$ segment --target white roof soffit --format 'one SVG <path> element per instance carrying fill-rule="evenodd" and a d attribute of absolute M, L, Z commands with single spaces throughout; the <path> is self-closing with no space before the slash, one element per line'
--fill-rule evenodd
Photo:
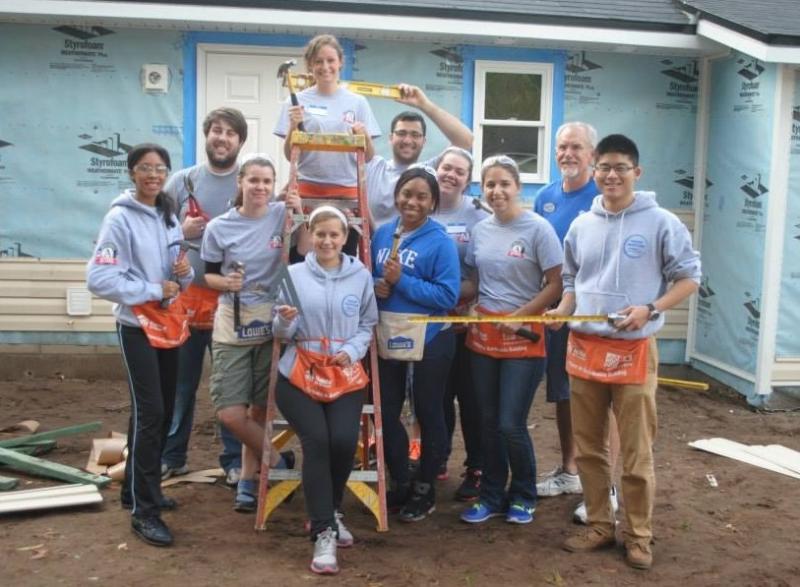
<path fill-rule="evenodd" d="M 793 64 L 800 64 L 800 47 L 770 45 L 748 36 L 710 21 L 702 19 L 697 23 L 697 32 L 698 36 L 712 40 L 745 54 L 765 62 Z"/>
<path fill-rule="evenodd" d="M 524 23 L 494 22 L 487 26 L 488 22 L 478 20 L 372 15 L 366 14 L 182 5 L 146 4 L 108 1 L 64 0 L 0 0 L 0 22 L 79 24 L 113 24 L 130 27 L 207 31 L 311 34 L 320 30 L 359 39 L 412 40 L 514 46 L 579 48 L 623 52 L 647 52 L 694 55 L 718 53 L 723 47 L 711 40 L 692 34 L 589 27 L 554 26 Z"/>

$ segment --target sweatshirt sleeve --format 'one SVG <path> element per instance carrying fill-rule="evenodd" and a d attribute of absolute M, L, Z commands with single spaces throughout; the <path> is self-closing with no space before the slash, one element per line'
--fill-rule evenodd
<path fill-rule="evenodd" d="M 365 356 L 372 338 L 374 326 L 378 323 L 378 313 L 374 290 L 371 279 L 365 278 L 361 298 L 359 323 L 357 332 L 342 345 L 341 350 L 345 351 L 350 358 L 351 362 L 355 362 Z"/>
<path fill-rule="evenodd" d="M 425 279 L 403 272 L 399 280 L 394 287 L 397 292 L 418 304 L 425 305 L 437 311 L 447 311 L 453 309 L 457 304 L 460 285 L 460 265 L 456 245 L 450 238 L 445 236 L 435 248 L 433 256 L 431 260 L 432 274 L 430 279 Z"/>
<path fill-rule="evenodd" d="M 131 270 L 132 253 L 130 243 L 130 233 L 121 222 L 113 218 L 106 217 L 101 228 L 97 241 L 98 244 L 94 254 L 87 267 L 87 287 L 93 294 L 107 300 L 129 306 L 162 299 L 163 292 L 161 283 L 151 283 L 146 281 Z"/>
<path fill-rule="evenodd" d="M 667 228 L 662 237 L 661 247 L 664 277 L 668 282 L 672 282 L 688 278 L 699 284 L 701 276 L 701 263 L 699 253 L 693 249 L 689 232 L 685 225 L 676 217 L 672 216 L 669 220 Z"/>
<path fill-rule="evenodd" d="M 562 279 L 563 293 L 575 293 L 575 276 L 579 267 L 578 262 L 574 255 L 576 235 L 571 226 L 564 240 L 564 255 L 562 269 Z"/>

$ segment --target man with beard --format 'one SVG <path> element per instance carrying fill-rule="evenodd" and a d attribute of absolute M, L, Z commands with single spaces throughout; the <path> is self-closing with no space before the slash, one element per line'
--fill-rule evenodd
<path fill-rule="evenodd" d="M 395 116 L 391 123 L 389 142 L 392 148 L 392 159 L 388 160 L 376 154 L 369 162 L 367 169 L 367 191 L 372 222 L 374 229 L 393 219 L 397 214 L 394 203 L 394 188 L 398 178 L 409 166 L 417 162 L 426 141 L 426 121 L 418 112 L 404 111 Z M 471 151 L 473 142 L 472 132 L 459 119 L 431 101 L 418 86 L 399 84 L 401 96 L 397 101 L 403 104 L 415 107 L 429 117 L 450 142 L 454 146 Z M 437 156 L 423 162 L 424 166 L 435 167 Z"/>
<path fill-rule="evenodd" d="M 165 185 L 165 191 L 175 201 L 185 238 L 199 245 L 208 222 L 229 209 L 237 193 L 238 155 L 247 137 L 248 126 L 240 110 L 229 108 L 218 108 L 208 114 L 203 123 L 207 162 L 176 172 Z M 187 454 L 193 419 L 196 394 L 201 376 L 206 349 L 211 350 L 212 326 L 217 293 L 207 288 L 204 280 L 205 266 L 197 251 L 190 250 L 187 255 L 195 271 L 194 284 L 184 297 L 196 302 L 195 313 L 190 322 L 191 334 L 180 350 L 176 396 L 173 419 L 162 455 L 162 478 L 188 473 Z M 241 467 L 241 443 L 223 426 L 220 431 L 224 449 L 219 460 L 227 475 L 226 483 L 235 486 L 239 478 Z"/>

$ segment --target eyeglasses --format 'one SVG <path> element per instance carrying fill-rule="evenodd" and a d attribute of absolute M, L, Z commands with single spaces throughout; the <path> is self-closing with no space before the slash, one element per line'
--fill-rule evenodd
<path fill-rule="evenodd" d="M 155 166 L 148 164 L 139 164 L 134 167 L 133 170 L 140 173 L 147 174 L 155 173 L 157 175 L 167 175 L 169 172 L 169 168 L 165 165 L 155 165 Z"/>
<path fill-rule="evenodd" d="M 424 138 L 424 134 L 420 132 L 416 131 L 397 130 L 392 132 L 394 135 L 401 139 L 409 137 L 414 140 L 420 140 Z"/>
<path fill-rule="evenodd" d="M 595 166 L 595 171 L 600 174 L 605 175 L 609 174 L 612 170 L 619 176 L 623 176 L 627 174 L 636 167 L 621 164 L 613 166 L 607 165 L 599 165 Z"/>

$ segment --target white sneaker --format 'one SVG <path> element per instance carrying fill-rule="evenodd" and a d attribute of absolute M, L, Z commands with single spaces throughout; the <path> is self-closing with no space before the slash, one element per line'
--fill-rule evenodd
<path fill-rule="evenodd" d="M 573 516 L 573 522 L 586 525 L 588 518 L 585 501 L 581 501 L 575 510 Z M 609 495 L 612 507 L 613 514 L 617 514 L 619 507 L 617 492 L 615 486 L 612 486 Z"/>
<path fill-rule="evenodd" d="M 227 486 L 236 487 L 241 477 L 241 469 L 235 467 L 228 470 L 225 482 Z"/>
<path fill-rule="evenodd" d="M 557 496 L 563 494 L 578 494 L 582 493 L 582 487 L 579 475 L 566 473 L 562 467 L 558 467 L 543 477 L 543 479 L 536 486 L 538 497 L 548 497 Z"/>
<path fill-rule="evenodd" d="M 340 512 L 336 510 L 335 515 L 338 533 L 337 546 L 340 548 L 348 548 L 352 546 L 354 542 L 353 534 L 348 529 L 343 522 L 344 515 Z"/>
<path fill-rule="evenodd" d="M 336 534 L 332 528 L 328 528 L 317 536 L 314 548 L 313 558 L 310 567 L 311 571 L 318 574 L 337 574 L 339 570 L 336 555 L 337 545 Z"/>

